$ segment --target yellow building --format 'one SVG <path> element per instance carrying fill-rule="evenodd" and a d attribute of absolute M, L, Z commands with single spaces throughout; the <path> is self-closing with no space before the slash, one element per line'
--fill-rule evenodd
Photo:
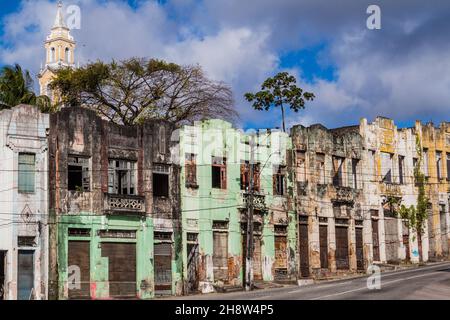
<path fill-rule="evenodd" d="M 40 87 L 40 95 L 47 95 L 53 103 L 57 102 L 58 98 L 51 90 L 49 86 L 57 70 L 66 67 L 75 67 L 74 60 L 74 52 L 76 45 L 74 38 L 70 35 L 70 31 L 65 22 L 62 7 L 62 2 L 59 0 L 55 21 L 50 33 L 45 42 L 46 57 L 45 64 L 41 69 L 38 76 Z"/>

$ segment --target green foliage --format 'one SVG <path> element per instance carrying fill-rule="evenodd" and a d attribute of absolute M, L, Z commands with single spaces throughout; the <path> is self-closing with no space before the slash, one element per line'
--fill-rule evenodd
<path fill-rule="evenodd" d="M 77 69 L 68 68 L 59 70 L 51 86 L 61 94 L 61 104 L 69 106 L 82 106 L 96 110 L 99 114 L 116 123 L 130 125 L 143 122 L 147 119 L 161 119 L 170 121 L 177 124 L 190 123 L 196 120 L 215 117 L 230 120 L 234 119 L 237 115 L 233 107 L 232 93 L 229 87 L 223 83 L 212 81 L 205 76 L 199 66 L 182 66 L 161 60 L 133 58 L 124 61 L 107 63 L 98 61 Z"/>
<path fill-rule="evenodd" d="M 424 231 L 424 223 L 428 217 L 428 211 L 427 209 L 429 200 L 426 196 L 425 190 L 426 176 L 421 172 L 422 160 L 423 162 L 422 148 L 419 136 L 416 136 L 416 151 L 418 155 L 418 161 L 416 166 L 414 169 L 414 174 L 415 182 L 418 188 L 417 205 L 408 207 L 402 205 L 398 213 L 401 218 L 407 220 L 410 227 L 416 232 L 420 235 L 422 235 Z"/>
<path fill-rule="evenodd" d="M 295 77 L 286 72 L 280 72 L 272 78 L 269 78 L 264 81 L 259 92 L 255 93 L 246 93 L 244 96 L 246 100 L 253 103 L 252 107 L 256 110 L 264 110 L 268 111 L 272 106 L 281 108 L 283 125 L 283 131 L 285 131 L 284 105 L 288 105 L 293 110 L 297 112 L 301 109 L 305 109 L 305 101 L 312 101 L 315 97 L 314 93 L 305 92 L 300 88 L 296 86 L 296 81 Z"/>
<path fill-rule="evenodd" d="M 20 65 L 16 64 L 13 66 L 6 66 L 1 69 L 0 74 L 0 109 L 8 109 L 21 104 L 36 105 L 44 112 L 50 112 L 52 108 L 50 100 L 47 96 L 36 96 L 33 90 L 33 81 L 28 70 L 23 71 Z"/>

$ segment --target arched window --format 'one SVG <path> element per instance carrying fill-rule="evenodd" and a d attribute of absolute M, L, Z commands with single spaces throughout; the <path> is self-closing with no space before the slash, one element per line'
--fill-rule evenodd
<path fill-rule="evenodd" d="M 50 61 L 53 62 L 57 61 L 56 60 L 56 54 L 55 49 L 53 46 L 51 49 Z"/>
<path fill-rule="evenodd" d="M 70 64 L 71 62 L 71 50 L 68 48 L 66 48 L 65 51 L 65 56 L 66 62 Z"/>

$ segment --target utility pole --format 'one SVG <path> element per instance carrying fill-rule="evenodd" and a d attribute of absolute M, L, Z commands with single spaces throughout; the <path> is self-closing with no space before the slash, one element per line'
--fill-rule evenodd
<path fill-rule="evenodd" d="M 254 194 L 254 152 L 255 139 L 254 135 L 250 135 L 250 151 L 249 174 L 249 186 L 247 202 L 247 219 L 246 242 L 246 256 L 245 279 L 245 288 L 247 292 L 253 289 L 253 274 L 252 270 L 253 260 L 253 216 Z"/>

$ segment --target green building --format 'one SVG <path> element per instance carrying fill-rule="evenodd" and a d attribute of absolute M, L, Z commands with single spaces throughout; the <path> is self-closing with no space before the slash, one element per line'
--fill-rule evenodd
<path fill-rule="evenodd" d="M 65 108 L 50 116 L 49 149 L 49 187 L 50 250 L 49 255 L 49 297 L 55 299 L 94 299 L 135 298 L 146 299 L 162 294 L 182 294 L 183 287 L 180 250 L 181 246 L 179 210 L 179 166 L 172 163 L 171 150 L 172 125 L 163 121 L 151 121 L 138 126 L 120 126 L 103 120 L 92 111 L 82 108 Z"/>
<path fill-rule="evenodd" d="M 185 284 L 185 292 L 211 292 L 227 286 L 242 286 L 245 273 L 245 258 L 247 215 L 247 206 L 251 152 L 250 141 L 252 134 L 255 140 L 254 155 L 254 179 L 255 183 L 254 214 L 254 250 L 252 275 L 255 282 L 295 279 L 296 225 L 296 217 L 288 200 L 288 195 L 292 190 L 291 180 L 287 170 L 287 161 L 290 150 L 290 141 L 287 134 L 277 131 L 264 130 L 250 134 L 233 128 L 230 123 L 220 120 L 209 120 L 182 127 L 179 131 L 180 190 L 183 254 L 183 277 Z"/>

